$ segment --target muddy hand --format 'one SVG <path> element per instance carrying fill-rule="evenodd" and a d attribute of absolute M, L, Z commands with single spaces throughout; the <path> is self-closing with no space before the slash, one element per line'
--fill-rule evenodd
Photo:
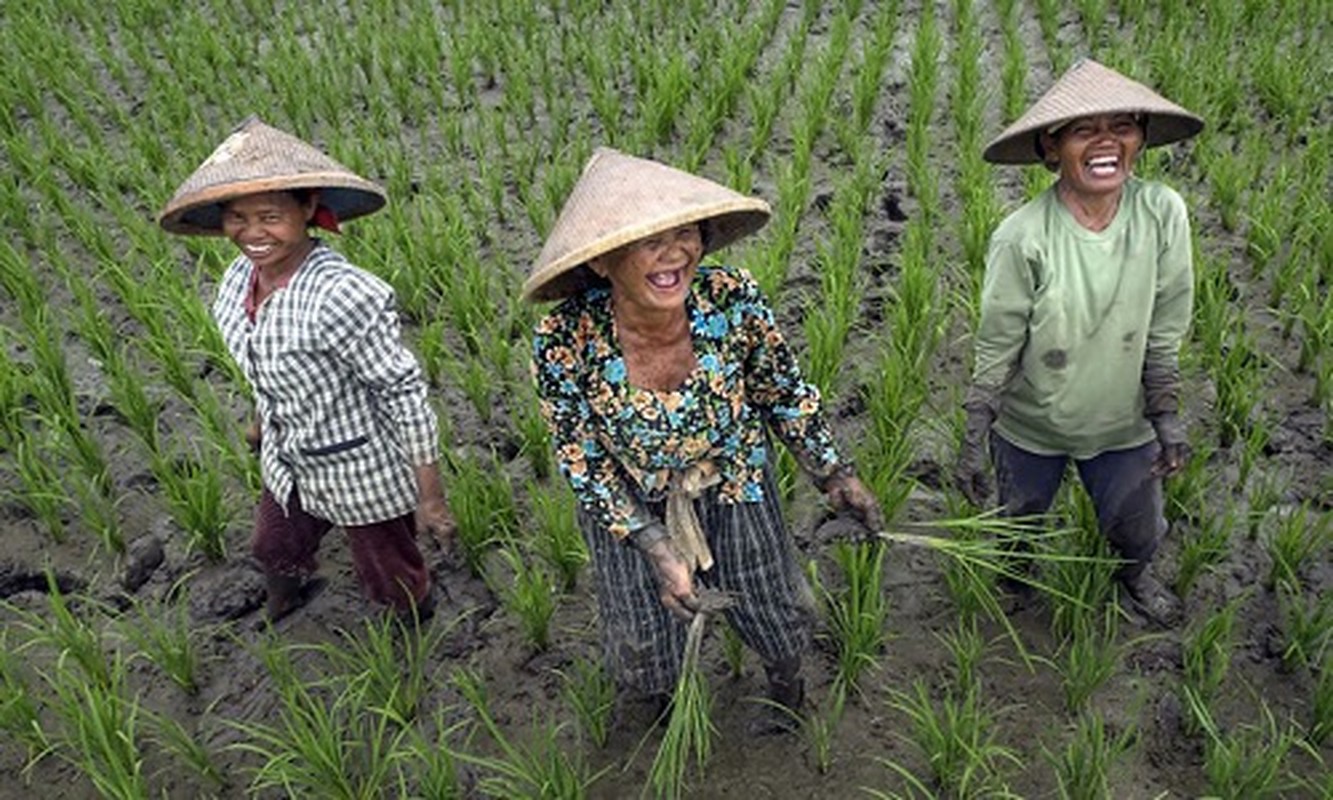
<path fill-rule="evenodd" d="M 653 568 L 658 582 L 660 600 L 670 613 L 683 621 L 692 620 L 701 605 L 693 586 L 692 568 L 669 539 L 661 539 L 651 545 L 645 554 Z"/>
<path fill-rule="evenodd" d="M 432 498 L 419 503 L 414 514 L 415 527 L 418 535 L 429 535 L 447 552 L 452 552 L 456 530 L 456 524 L 443 499 Z"/>
<path fill-rule="evenodd" d="M 1191 454 L 1191 449 L 1188 443 L 1180 442 L 1162 445 L 1159 453 L 1153 463 L 1150 474 L 1155 477 L 1169 477 L 1178 473 L 1183 469 Z"/>
<path fill-rule="evenodd" d="M 871 531 L 879 532 L 884 530 L 884 518 L 877 499 L 854 475 L 839 475 L 829 481 L 825 488 L 830 505 L 837 511 L 847 511 Z"/>
<path fill-rule="evenodd" d="M 261 448 L 261 427 L 258 415 L 256 414 L 245 428 L 243 435 L 248 447 L 253 453 L 258 454 Z"/>

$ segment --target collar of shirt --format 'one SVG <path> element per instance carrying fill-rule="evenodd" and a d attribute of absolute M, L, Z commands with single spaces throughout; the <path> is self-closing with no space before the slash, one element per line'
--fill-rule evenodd
<path fill-rule="evenodd" d="M 258 294 L 260 269 L 252 264 L 248 290 L 244 299 L 244 310 L 250 322 L 254 323 L 259 305 L 257 298 Z M 286 287 L 299 269 L 290 271 L 276 282 L 271 291 Z"/>

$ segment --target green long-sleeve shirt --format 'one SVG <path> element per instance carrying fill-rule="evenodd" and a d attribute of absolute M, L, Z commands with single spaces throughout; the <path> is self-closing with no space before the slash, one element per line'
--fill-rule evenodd
<path fill-rule="evenodd" d="M 1005 439 L 1032 452 L 1088 458 L 1106 451 L 1136 447 L 1153 439 L 1155 433 L 1144 415 L 1143 373 L 1145 366 L 1176 372 L 1179 348 L 1190 322 L 1193 286 L 1191 241 L 1186 207 L 1179 193 L 1160 183 L 1131 179 L 1125 185 L 1116 217 L 1106 229 L 1096 233 L 1080 226 L 1058 198 L 1054 186 L 1017 210 L 999 225 L 990 241 L 975 348 L 974 387 L 999 399 L 995 429 Z"/>

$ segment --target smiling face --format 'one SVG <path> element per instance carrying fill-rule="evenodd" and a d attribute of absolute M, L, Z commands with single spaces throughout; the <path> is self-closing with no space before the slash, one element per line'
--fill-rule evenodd
<path fill-rule="evenodd" d="M 1079 194 L 1093 196 L 1117 193 L 1129 178 L 1135 160 L 1143 145 L 1145 131 L 1136 116 L 1127 112 L 1078 118 L 1065 125 L 1054 134 L 1042 133 L 1041 143 L 1047 159 L 1057 163 L 1061 181 L 1070 189 Z"/>
<path fill-rule="evenodd" d="M 257 267 L 270 274 L 279 275 L 296 268 L 304 260 L 312 242 L 306 229 L 317 205 L 317 197 L 313 194 L 303 203 L 287 192 L 270 192 L 239 197 L 224 204 L 222 215 L 222 231 Z"/>
<path fill-rule="evenodd" d="M 613 300 L 618 308 L 631 313 L 654 313 L 682 308 L 690 285 L 704 252 L 704 246 L 699 224 L 691 223 L 635 241 L 617 250 L 592 260 L 589 264 L 593 271 L 611 281 Z"/>

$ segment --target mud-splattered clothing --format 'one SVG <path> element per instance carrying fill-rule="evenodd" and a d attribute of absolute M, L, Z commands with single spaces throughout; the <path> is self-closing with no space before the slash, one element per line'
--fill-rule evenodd
<path fill-rule="evenodd" d="M 407 513 L 390 519 L 366 525 L 347 525 L 344 530 L 358 583 L 364 595 L 372 601 L 393 606 L 404 613 L 425 602 L 430 589 L 430 572 L 416 543 L 413 514 Z M 284 509 L 266 488 L 256 510 L 251 552 L 267 574 L 306 577 L 317 570 L 317 553 L 324 536 L 334 527 L 329 521 L 309 514 L 302 508 L 299 490 L 294 489 Z"/>
<path fill-rule="evenodd" d="M 702 585 L 734 594 L 736 604 L 722 613 L 744 643 L 754 650 L 766 664 L 777 664 L 800 655 L 809 647 L 815 610 L 814 601 L 784 523 L 771 468 L 762 470 L 763 500 L 751 503 L 720 503 L 720 485 L 708 489 L 693 505 L 715 560 L 713 568 L 697 576 Z M 580 507 L 579 522 L 592 556 L 606 664 L 619 685 L 633 695 L 649 696 L 670 693 L 678 680 L 687 626 L 671 615 L 660 601 L 652 566 L 636 548 L 609 535 L 596 517 Z M 659 504 L 649 504 L 649 512 L 662 513 Z"/>
<path fill-rule="evenodd" d="M 1087 459 L 1106 451 L 1139 447 L 1155 439 L 1154 430 L 1145 416 L 1144 371 L 1176 375 L 1179 349 L 1189 326 L 1193 285 L 1191 241 L 1187 209 L 1179 193 L 1160 183 L 1131 179 L 1125 183 L 1117 214 L 1107 229 L 1096 233 L 1079 225 L 1051 187 L 1006 218 L 991 237 L 976 340 L 974 387 L 997 395 L 996 432 L 1031 453 Z"/>
<path fill-rule="evenodd" d="M 685 302 L 697 365 L 679 389 L 670 392 L 642 389 L 630 385 L 625 359 L 615 336 L 610 289 L 595 287 L 564 301 L 538 324 L 535 337 L 533 370 L 544 416 L 552 432 L 560 468 L 578 496 L 582 509 L 617 539 L 655 520 L 644 504 L 662 500 L 672 473 L 704 460 L 712 461 L 722 477 L 715 501 L 724 504 L 753 504 L 766 500 L 763 476 L 769 453 L 766 428 L 771 428 L 793 453 L 803 468 L 818 480 L 835 473 L 841 462 L 822 412 L 818 389 L 803 379 L 796 359 L 775 323 L 773 313 L 753 279 L 744 270 L 701 265 Z"/>
<path fill-rule="evenodd" d="M 264 484 L 284 508 L 297 486 L 307 512 L 340 525 L 363 525 L 391 519 L 413 511 L 418 503 L 414 465 L 430 464 L 438 459 L 437 420 L 426 400 L 426 387 L 416 359 L 402 344 L 393 291 L 382 280 L 350 264 L 345 258 L 319 241 L 285 286 L 277 289 L 254 311 L 253 322 L 245 309 L 255 266 L 243 255 L 227 267 L 212 310 L 227 347 L 252 387 L 262 428 L 261 465 Z"/>
<path fill-rule="evenodd" d="M 1108 450 L 1089 459 L 1073 460 L 1079 476 L 1093 504 L 1100 530 L 1125 564 L 1120 568 L 1119 577 L 1129 579 L 1136 577 L 1149 564 L 1168 528 L 1164 513 L 1164 497 L 1161 479 L 1152 475 L 1151 468 L 1160 451 L 1159 443 L 1152 441 L 1141 446 L 1124 450 Z M 1067 470 L 1070 459 L 1063 455 L 1044 455 L 1028 452 L 992 432 L 990 446 L 995 468 L 998 499 L 1008 516 L 1044 515 L 1050 509 Z"/>

